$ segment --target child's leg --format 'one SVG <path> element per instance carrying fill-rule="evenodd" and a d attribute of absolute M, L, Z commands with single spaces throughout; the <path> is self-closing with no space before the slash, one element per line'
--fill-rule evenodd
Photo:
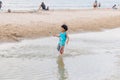
<path fill-rule="evenodd" d="M 64 47 L 63 45 L 60 49 L 60 53 L 63 54 L 64 52 Z"/>
<path fill-rule="evenodd" d="M 61 48 L 59 44 L 58 43 L 57 50 L 60 51 L 60 47 Z"/>

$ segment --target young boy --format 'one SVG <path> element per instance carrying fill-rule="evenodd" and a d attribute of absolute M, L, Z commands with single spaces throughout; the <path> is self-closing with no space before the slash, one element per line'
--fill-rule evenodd
<path fill-rule="evenodd" d="M 60 53 L 61 54 L 65 53 L 64 52 L 65 43 L 69 44 L 68 43 L 69 41 L 69 37 L 67 33 L 68 28 L 67 25 L 63 24 L 61 27 L 61 32 L 58 34 L 53 35 L 56 37 L 59 37 L 59 41 L 57 49 Z"/>

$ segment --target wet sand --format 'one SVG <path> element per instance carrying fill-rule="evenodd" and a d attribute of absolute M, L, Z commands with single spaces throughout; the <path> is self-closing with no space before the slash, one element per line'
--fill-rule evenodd
<path fill-rule="evenodd" d="M 88 9 L 90 10 L 53 10 L 49 11 L 31 12 L 22 12 L 4 13 L 0 13 L 0 41 L 4 42 L 5 41 L 18 41 L 22 39 L 29 38 L 38 38 L 48 36 L 50 36 L 49 32 L 56 33 L 60 32 L 59 31 L 59 27 L 64 23 L 68 25 L 69 27 L 69 33 L 77 33 L 82 32 L 95 31 L 99 31 L 105 29 L 111 28 L 115 28 L 120 26 L 120 12 L 119 10 L 103 9 L 99 9 L 93 10 Z"/>
<path fill-rule="evenodd" d="M 0 47 L 0 79 L 3 80 L 89 80 L 120 80 L 120 53 L 120 36 L 117 34 L 120 34 L 120 28 L 117 28 L 119 29 L 105 30 L 102 32 L 90 32 L 86 33 L 74 34 L 70 35 L 71 40 L 70 41 L 69 45 L 66 45 L 65 52 L 63 56 L 59 56 L 59 54 L 56 49 L 58 38 L 52 37 L 48 37 L 40 39 L 26 40 L 20 41 L 22 42 L 9 43 L 1 44 Z"/>

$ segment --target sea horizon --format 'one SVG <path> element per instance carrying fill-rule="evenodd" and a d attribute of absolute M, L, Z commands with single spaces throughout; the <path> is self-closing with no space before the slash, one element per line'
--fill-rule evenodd
<path fill-rule="evenodd" d="M 65 0 L 49 0 L 51 1 L 47 0 L 33 0 L 35 1 L 31 0 L 0 0 L 4 3 L 3 4 L 2 10 L 6 10 L 10 9 L 15 10 L 36 10 L 38 9 L 40 4 L 42 3 L 40 2 L 45 2 L 46 6 L 49 6 L 50 9 L 91 9 L 93 5 L 94 1 L 95 0 L 83 0 L 85 1 L 79 0 L 69 0 L 71 1 L 67 0 L 63 1 Z M 115 4 L 120 5 L 120 1 L 118 0 L 104 0 L 106 1 L 102 0 L 98 0 L 98 3 L 101 3 L 101 8 L 110 8 Z"/>

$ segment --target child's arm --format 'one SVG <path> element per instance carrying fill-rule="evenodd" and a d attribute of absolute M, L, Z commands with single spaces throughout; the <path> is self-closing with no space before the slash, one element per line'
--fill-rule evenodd
<path fill-rule="evenodd" d="M 68 45 L 69 41 L 69 37 L 68 34 L 66 34 L 67 38 L 66 44 L 67 43 Z"/>
<path fill-rule="evenodd" d="M 59 37 L 59 34 L 52 34 L 50 31 L 49 34 L 55 37 Z"/>
<path fill-rule="evenodd" d="M 54 34 L 53 36 L 55 37 L 59 37 L 59 34 Z"/>

